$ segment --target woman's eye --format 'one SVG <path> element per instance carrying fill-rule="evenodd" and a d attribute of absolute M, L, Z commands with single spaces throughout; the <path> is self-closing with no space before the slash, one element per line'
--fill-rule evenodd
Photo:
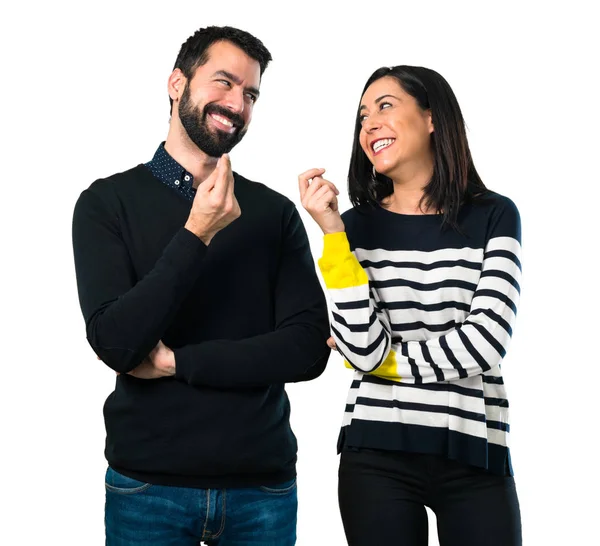
<path fill-rule="evenodd" d="M 380 105 L 380 110 L 384 110 L 382 109 L 393 106 L 388 102 L 382 102 Z"/>
<path fill-rule="evenodd" d="M 368 116 L 366 115 L 360 115 L 359 118 L 359 123 L 363 124 L 365 120 L 366 120 Z"/>

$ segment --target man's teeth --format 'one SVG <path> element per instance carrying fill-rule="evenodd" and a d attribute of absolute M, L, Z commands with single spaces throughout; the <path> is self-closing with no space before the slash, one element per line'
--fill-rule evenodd
<path fill-rule="evenodd" d="M 233 127 L 233 123 L 229 120 L 228 119 L 218 115 L 213 115 L 213 118 L 219 122 L 227 126 L 232 127 Z"/>
<path fill-rule="evenodd" d="M 374 152 L 378 152 L 382 149 L 387 147 L 393 143 L 395 139 L 382 139 L 377 141 L 373 144 L 373 148 Z"/>

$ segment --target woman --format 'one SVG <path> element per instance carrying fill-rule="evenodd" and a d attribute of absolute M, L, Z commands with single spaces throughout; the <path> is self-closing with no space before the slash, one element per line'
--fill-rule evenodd
<path fill-rule="evenodd" d="M 376 70 L 365 85 L 357 116 L 349 176 L 349 191 L 353 208 L 340 216 L 335 185 L 323 178 L 324 169 L 311 169 L 298 177 L 302 204 L 324 232 L 324 250 L 319 265 L 329 292 L 332 311 L 332 347 L 336 346 L 348 365 L 356 370 L 349 394 L 340 437 L 339 503 L 349 545 L 427 545 L 428 526 L 425 505 L 436 513 L 440 546 L 511 546 L 521 544 L 520 514 L 508 446 L 508 406 L 500 365 L 510 339 L 519 297 L 520 261 L 520 216 L 514 204 L 507 198 L 486 189 L 473 164 L 460 108 L 448 83 L 437 72 L 421 67 L 399 66 Z"/>

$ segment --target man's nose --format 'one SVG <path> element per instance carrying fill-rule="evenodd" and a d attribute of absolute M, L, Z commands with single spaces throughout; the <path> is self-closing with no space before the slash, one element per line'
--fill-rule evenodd
<path fill-rule="evenodd" d="M 224 106 L 234 113 L 241 115 L 243 114 L 245 105 L 244 101 L 243 90 L 234 88 L 228 92 L 223 105 Z"/>

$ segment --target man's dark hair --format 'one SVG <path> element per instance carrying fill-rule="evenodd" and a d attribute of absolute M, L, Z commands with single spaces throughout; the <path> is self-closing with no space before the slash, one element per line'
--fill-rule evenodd
<path fill-rule="evenodd" d="M 238 47 L 250 57 L 259 63 L 261 77 L 272 57 L 270 53 L 261 41 L 246 31 L 227 26 L 222 27 L 210 26 L 198 30 L 190 37 L 182 45 L 174 65 L 173 69 L 179 68 L 187 79 L 191 80 L 197 68 L 205 64 L 209 60 L 208 51 L 209 47 L 216 42 L 227 41 Z M 173 103 L 171 98 L 171 108 Z"/>
<path fill-rule="evenodd" d="M 434 131 L 431 136 L 431 143 L 434 159 L 433 176 L 425 188 L 422 202 L 443 215 L 443 225 L 457 228 L 457 220 L 460 207 L 466 200 L 485 192 L 486 188 L 475 167 L 468 144 L 464 120 L 457 100 L 449 84 L 439 73 L 427 68 L 401 65 L 392 67 L 383 67 L 375 71 L 366 82 L 361 97 L 372 83 L 384 77 L 392 77 L 397 81 L 404 91 L 416 99 L 418 106 L 423 110 L 431 110 Z M 393 193 L 393 181 L 379 172 L 373 177 L 373 166 L 360 145 L 359 139 L 361 130 L 360 111 L 358 111 L 355 124 L 355 131 L 348 178 L 350 199 L 353 205 L 378 205 L 386 197 Z"/>

